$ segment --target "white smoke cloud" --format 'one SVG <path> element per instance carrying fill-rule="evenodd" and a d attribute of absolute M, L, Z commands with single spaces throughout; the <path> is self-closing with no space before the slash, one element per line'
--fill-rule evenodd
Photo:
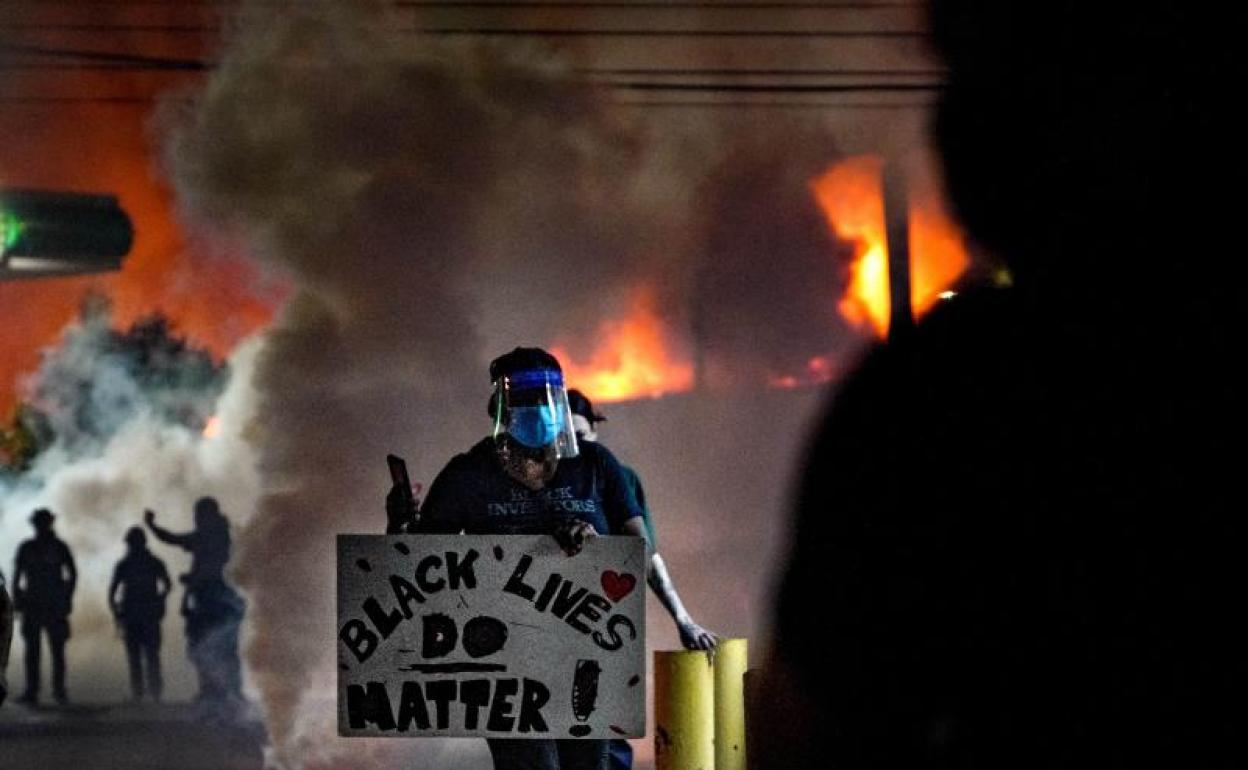
<path fill-rule="evenodd" d="M 217 415 L 223 430 L 214 438 L 205 438 L 199 428 L 172 419 L 162 406 L 176 394 L 166 389 L 152 397 L 130 362 L 109 353 L 107 316 L 92 315 L 68 328 L 59 344 L 48 350 L 34 389 L 45 393 L 67 383 L 90 381 L 91 387 L 72 403 L 81 408 L 77 424 L 61 413 L 53 419 L 59 438 L 39 454 L 27 471 L 0 484 L 0 553 L 9 576 L 18 544 L 34 534 L 28 519 L 33 510 L 45 506 L 56 514 L 55 530 L 72 550 L 79 573 L 67 653 L 68 689 L 76 701 L 117 702 L 130 696 L 124 650 L 109 612 L 106 593 L 115 563 L 124 555 L 123 536 L 127 528 L 140 524 L 145 507 L 159 512 L 162 524 L 177 532 L 192 529 L 191 505 L 200 495 L 215 495 L 236 528 L 245 525 L 255 510 L 259 487 L 254 453 L 244 434 L 252 412 L 250 380 L 258 345 L 256 339 L 242 343 L 228 361 L 232 377 L 221 395 L 199 383 L 180 394 L 183 401 L 203 403 Z M 162 659 L 168 700 L 187 700 L 195 694 L 194 672 L 186 659 L 183 630 L 176 610 L 181 588 L 175 588 L 163 628 Z M 152 543 L 152 551 L 167 564 L 172 577 L 186 570 L 190 559 L 184 552 Z M 16 635 L 9 683 L 14 689 L 22 684 L 19 667 L 24 643 Z M 80 428 L 92 426 L 90 441 Z M 49 676 L 45 657 L 42 676 Z"/>

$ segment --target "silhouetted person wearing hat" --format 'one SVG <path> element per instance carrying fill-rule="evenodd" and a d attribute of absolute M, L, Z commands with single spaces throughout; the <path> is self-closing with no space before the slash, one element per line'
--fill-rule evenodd
<path fill-rule="evenodd" d="M 172 533 L 155 524 L 155 512 L 145 510 L 144 521 L 155 536 L 163 542 L 183 548 L 192 554 L 191 570 L 179 578 L 185 585 L 181 611 L 186 621 L 188 654 L 197 671 L 199 682 L 198 698 L 208 710 L 210 716 L 231 717 L 242 702 L 241 662 L 239 656 L 239 635 L 246 602 L 225 580 L 224 571 L 230 557 L 231 540 L 228 523 L 214 497 L 203 497 L 196 501 L 194 508 L 195 529 L 186 533 Z"/>
<path fill-rule="evenodd" d="M 7 699 L 7 686 L 6 673 L 12 635 L 13 623 L 13 609 L 3 572 L 0 569 L 0 706 Z"/>
<path fill-rule="evenodd" d="M 22 614 L 21 631 L 25 647 L 26 688 L 19 701 L 32 705 L 37 702 L 40 684 L 41 637 L 46 633 L 52 660 L 52 691 L 57 703 L 67 703 L 65 680 L 65 645 L 70 635 L 69 617 L 77 578 L 76 568 L 69 547 L 53 533 L 54 515 L 47 508 L 40 508 L 30 517 L 37 536 L 22 543 L 17 551 L 13 582 L 15 609 Z"/>
<path fill-rule="evenodd" d="M 1242 250 L 1242 196 L 1225 188 L 1243 179 L 1242 120 L 1230 95 L 1242 86 L 1242 47 L 1226 39 L 1243 31 L 1236 11 L 1222 6 L 1144 0 L 1129 4 L 937 0 L 932 30 L 948 67 L 935 127 L 951 199 L 970 236 L 1010 266 L 1013 287 L 961 294 L 925 318 L 908 337 L 873 351 L 836 394 L 808 458 L 777 616 L 777 636 L 763 703 L 774 737 L 753 745 L 762 768 L 1015 768 L 1244 767 L 1243 688 L 1243 484 L 1233 414 L 1242 412 L 1240 283 L 1228 277 Z"/>
<path fill-rule="evenodd" d="M 161 698 L 163 684 L 160 659 L 161 625 L 171 584 L 165 564 L 151 553 L 146 546 L 146 536 L 140 527 L 131 527 L 126 534 L 127 553 L 116 565 L 108 593 L 110 607 L 122 630 L 126 649 L 133 700 L 139 701 L 144 696 L 145 684 L 147 693 L 158 702 Z"/>

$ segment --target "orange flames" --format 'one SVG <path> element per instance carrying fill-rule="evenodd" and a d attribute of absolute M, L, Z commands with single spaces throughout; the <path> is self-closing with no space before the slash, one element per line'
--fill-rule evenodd
<path fill-rule="evenodd" d="M 563 365 L 565 380 L 569 386 L 583 391 L 596 401 L 613 402 L 647 397 L 654 398 L 670 393 L 686 391 L 694 386 L 694 368 L 688 357 L 677 353 L 665 324 L 655 310 L 656 295 L 651 287 L 643 287 L 634 292 L 628 313 L 623 319 L 604 321 L 598 329 L 592 354 L 588 360 L 576 360 L 564 346 L 551 346 L 551 352 Z"/>
<path fill-rule="evenodd" d="M 856 244 L 849 285 L 836 306 L 841 315 L 855 325 L 882 339 L 887 334 L 890 314 L 888 259 L 882 177 L 883 159 L 873 156 L 860 156 L 841 161 L 811 182 L 811 190 L 837 238 Z M 600 327 L 590 359 L 574 360 L 566 347 L 552 346 L 552 351 L 563 364 L 567 381 L 595 399 L 608 402 L 658 396 L 690 389 L 694 382 L 694 368 L 687 357 L 673 351 L 670 334 L 654 309 L 655 293 L 649 286 L 637 290 L 629 312 L 622 320 L 605 321 Z M 921 174 L 910 179 L 909 241 L 911 260 L 911 303 L 916 316 L 921 316 L 940 300 L 971 264 L 962 233 L 946 213 L 932 174 Z M 828 355 L 815 355 L 798 371 L 769 375 L 766 382 L 769 387 L 789 389 L 827 383 L 839 375 L 837 361 Z"/>
<path fill-rule="evenodd" d="M 285 286 L 264 286 L 263 280 L 242 258 L 196 255 L 174 219 L 171 193 L 151 174 L 150 117 L 144 105 L 83 104 L 70 106 L 37 104 L 0 110 L 0 132 L 7 140 L 0 157 L 0 183 L 15 186 L 115 193 L 135 224 L 135 244 L 120 273 L 0 283 L 0 302 L 6 322 L 0 328 L 0 419 L 6 419 L 18 397 L 17 380 L 38 366 L 40 348 L 52 343 L 75 315 L 84 292 L 91 288 L 105 291 L 114 301 L 114 324 L 121 328 L 159 309 L 172 319 L 176 331 L 224 358 L 242 338 L 268 325 L 285 294 Z"/>
<path fill-rule="evenodd" d="M 869 329 L 881 338 L 887 334 L 890 311 L 886 233 L 882 183 L 883 160 L 874 156 L 860 156 L 841 161 L 811 183 L 812 191 L 837 237 L 857 244 L 848 287 L 838 306 L 841 315 L 856 325 Z M 910 195 L 911 303 L 916 316 L 925 313 L 970 265 L 962 232 L 947 215 L 935 186 L 928 177 L 920 177 L 911 184 Z"/>

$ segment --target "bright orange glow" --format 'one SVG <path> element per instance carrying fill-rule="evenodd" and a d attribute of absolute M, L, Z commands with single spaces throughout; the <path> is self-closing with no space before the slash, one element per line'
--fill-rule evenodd
<path fill-rule="evenodd" d="M 220 418 L 213 414 L 206 422 L 202 432 L 202 436 L 207 439 L 212 439 L 218 437 L 221 432 Z"/>
<path fill-rule="evenodd" d="M 837 307 L 844 318 L 882 338 L 887 334 L 890 311 L 888 263 L 882 181 L 883 161 L 876 156 L 858 156 L 836 163 L 811 183 L 812 191 L 837 238 L 855 243 L 855 256 L 850 268 L 850 282 Z M 936 185 L 928 175 L 911 179 L 910 199 L 911 303 L 916 316 L 921 316 L 939 299 L 939 295 L 955 283 L 970 264 L 962 232 L 946 214 Z"/>
<path fill-rule="evenodd" d="M 596 402 L 615 402 L 649 397 L 654 398 L 667 394 L 692 389 L 694 381 L 694 366 L 687 356 L 677 352 L 663 321 L 655 311 L 656 299 L 652 288 L 644 287 L 634 292 L 627 316 L 621 319 L 605 321 L 599 326 L 589 360 L 576 360 L 565 346 L 551 345 L 550 352 L 561 362 L 568 387 L 579 389 Z"/>
<path fill-rule="evenodd" d="M 911 272 L 911 303 L 917 318 L 928 310 L 940 299 L 940 295 L 952 286 L 970 265 L 964 234 L 945 211 L 942 198 L 934 183 L 925 178 L 911 181 L 910 228 Z"/>
<path fill-rule="evenodd" d="M 883 160 L 873 156 L 859 156 L 839 162 L 811 183 L 812 190 L 836 237 L 855 244 L 855 255 L 850 267 L 850 283 L 838 305 L 840 313 L 855 325 L 873 330 L 877 336 L 883 337 L 887 331 L 890 311 L 882 181 Z"/>

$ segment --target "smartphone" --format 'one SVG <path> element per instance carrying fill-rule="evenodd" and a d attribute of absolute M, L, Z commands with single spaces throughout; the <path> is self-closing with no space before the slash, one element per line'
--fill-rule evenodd
<path fill-rule="evenodd" d="M 411 486 L 406 464 L 404 459 L 393 454 L 388 454 L 386 459 L 388 464 L 392 481 L 393 484 L 400 487 L 405 490 L 410 490 Z"/>

